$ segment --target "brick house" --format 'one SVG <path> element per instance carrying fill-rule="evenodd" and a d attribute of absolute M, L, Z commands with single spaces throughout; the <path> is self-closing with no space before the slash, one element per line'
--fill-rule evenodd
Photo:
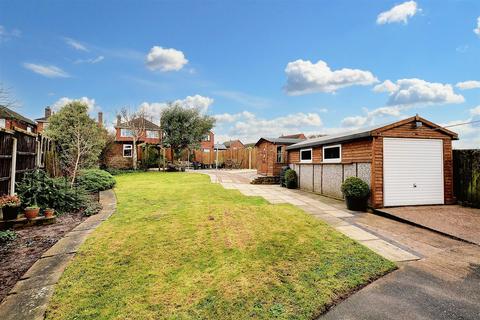
<path fill-rule="evenodd" d="M 303 138 L 298 138 L 281 137 L 277 138 L 260 138 L 255 145 L 257 154 L 256 156 L 257 162 L 257 174 L 265 176 L 278 176 L 283 166 L 289 165 L 287 161 L 286 147 L 302 141 L 305 139 Z"/>
<path fill-rule="evenodd" d="M 193 161 L 200 163 L 206 166 L 212 166 L 215 162 L 215 136 L 212 130 L 204 137 L 203 141 L 201 141 L 199 149 L 193 151 Z"/>
<path fill-rule="evenodd" d="M 341 134 L 326 136 L 307 140 L 287 146 L 289 165 L 297 172 L 299 188 L 337 198 L 342 198 L 340 187 L 343 181 L 350 176 L 357 176 L 369 184 L 371 188 L 371 205 L 375 208 L 391 206 L 439 204 L 450 204 L 454 202 L 453 185 L 452 140 L 458 139 L 457 134 L 418 116 L 388 124 Z"/>
<path fill-rule="evenodd" d="M 20 129 L 30 133 L 37 133 L 37 126 L 35 121 L 25 117 L 18 113 L 4 106 L 0 106 L 0 128 L 9 130 Z"/>
<path fill-rule="evenodd" d="M 115 127 L 115 140 L 106 157 L 107 166 L 110 167 L 120 169 L 127 169 L 133 167 L 133 138 L 130 130 L 131 126 L 125 122 L 121 123 L 121 117 L 117 115 L 117 121 Z M 138 118 L 133 120 L 136 127 L 145 127 L 144 131 L 137 141 L 137 160 L 141 161 L 143 156 L 142 152 L 143 150 L 142 145 L 147 144 L 160 147 L 162 140 L 161 141 L 160 127 L 147 119 L 142 119 Z M 167 160 L 170 155 L 167 155 Z"/>
<path fill-rule="evenodd" d="M 236 150 L 245 149 L 245 145 L 239 140 L 231 140 L 223 143 L 224 146 L 228 149 Z"/>

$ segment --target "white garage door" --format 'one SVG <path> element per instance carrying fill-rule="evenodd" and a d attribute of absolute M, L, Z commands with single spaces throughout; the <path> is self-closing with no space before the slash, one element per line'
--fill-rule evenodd
<path fill-rule="evenodd" d="M 443 145 L 442 140 L 432 139 L 414 139 L 392 138 L 384 138 L 384 206 L 418 205 L 431 204 L 444 204 L 443 167 Z"/>

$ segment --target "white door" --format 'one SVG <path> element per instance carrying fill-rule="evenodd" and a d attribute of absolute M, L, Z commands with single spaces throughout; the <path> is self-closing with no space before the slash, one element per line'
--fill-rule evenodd
<path fill-rule="evenodd" d="M 384 190 L 384 206 L 420 205 L 435 204 L 444 204 L 443 144 L 442 140 L 432 139 L 384 138 L 383 142 Z"/>

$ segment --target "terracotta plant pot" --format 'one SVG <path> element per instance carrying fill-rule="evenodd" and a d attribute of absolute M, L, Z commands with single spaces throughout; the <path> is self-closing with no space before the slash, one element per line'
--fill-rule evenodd
<path fill-rule="evenodd" d="M 3 215 L 3 219 L 6 220 L 13 220 L 17 219 L 18 211 L 19 211 L 19 207 L 15 207 L 7 206 L 2 208 Z"/>
<path fill-rule="evenodd" d="M 44 210 L 44 214 L 46 218 L 50 218 L 54 216 L 55 214 L 55 210 L 50 208 L 48 208 Z"/>
<path fill-rule="evenodd" d="M 25 217 L 28 219 L 33 219 L 37 217 L 39 217 L 38 216 L 40 209 L 41 208 L 35 207 L 27 207 L 25 210 Z"/>

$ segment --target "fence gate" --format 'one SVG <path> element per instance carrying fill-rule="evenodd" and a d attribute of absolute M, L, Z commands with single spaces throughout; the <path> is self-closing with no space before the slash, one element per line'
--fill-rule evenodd
<path fill-rule="evenodd" d="M 480 149 L 474 150 L 453 150 L 454 187 L 454 194 L 459 202 L 464 205 L 480 208 Z"/>

